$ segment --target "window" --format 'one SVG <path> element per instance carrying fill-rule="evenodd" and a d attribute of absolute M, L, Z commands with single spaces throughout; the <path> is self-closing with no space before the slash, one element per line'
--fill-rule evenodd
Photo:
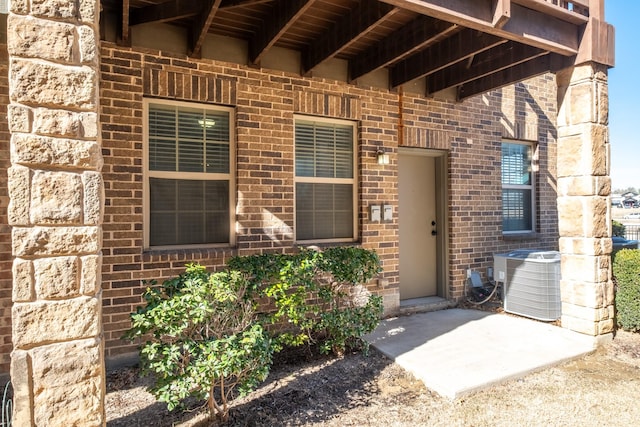
<path fill-rule="evenodd" d="M 355 241 L 357 234 L 356 213 L 356 191 L 354 150 L 356 133 L 354 123 L 345 121 L 314 119 L 298 117 L 295 122 L 295 191 L 296 237 L 297 241 L 316 241 L 320 240 L 343 241 Z"/>
<path fill-rule="evenodd" d="M 233 207 L 232 163 L 233 153 L 231 127 L 232 109 L 146 99 L 145 106 L 147 142 L 146 146 L 145 225 L 145 246 L 150 247 L 205 245 L 233 243 L 232 220 Z"/>
<path fill-rule="evenodd" d="M 535 231 L 533 222 L 535 201 L 534 196 L 533 147 L 530 143 L 510 142 L 502 142 L 502 195 L 503 233 L 519 233 Z"/>

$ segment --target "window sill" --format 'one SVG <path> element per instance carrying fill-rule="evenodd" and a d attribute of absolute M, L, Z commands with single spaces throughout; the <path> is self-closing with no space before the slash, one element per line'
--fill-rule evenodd
<path fill-rule="evenodd" d="M 333 247 L 342 247 L 340 246 L 349 247 L 358 247 L 362 246 L 360 241 L 325 242 L 319 241 L 321 242 L 298 242 L 294 243 L 294 247 L 300 249 L 312 249 L 316 248 L 320 250 Z"/>
<path fill-rule="evenodd" d="M 504 241 L 523 241 L 536 240 L 540 237 L 539 233 L 535 232 L 523 232 L 521 233 L 503 234 L 502 236 Z"/>
<path fill-rule="evenodd" d="M 219 256 L 224 254 L 228 255 L 237 252 L 237 248 L 234 246 L 225 246 L 211 246 L 189 247 L 179 247 L 147 248 L 143 250 L 143 261 L 149 261 L 153 259 L 165 257 L 171 257 L 190 259 L 194 259 L 194 260 Z"/>

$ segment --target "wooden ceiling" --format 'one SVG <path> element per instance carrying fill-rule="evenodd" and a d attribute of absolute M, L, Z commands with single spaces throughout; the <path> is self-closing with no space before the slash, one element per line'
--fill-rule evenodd
<path fill-rule="evenodd" d="M 571 66 L 587 45 L 587 56 L 595 56 L 606 65 L 613 65 L 613 28 L 603 21 L 603 0 L 255 0 L 102 0 L 103 13 L 117 14 L 119 26 L 118 36 L 123 44 L 129 43 L 132 26 L 161 21 L 186 28 L 189 34 L 188 51 L 190 56 L 198 57 L 208 33 L 246 40 L 249 47 L 249 62 L 258 65 L 265 54 L 274 46 L 300 51 L 304 75 L 322 63 L 333 57 L 348 61 L 351 81 L 385 66 L 389 71 L 389 87 L 396 87 L 418 78 L 426 77 L 427 95 L 445 89 L 456 87 L 459 100 L 540 74 Z"/>

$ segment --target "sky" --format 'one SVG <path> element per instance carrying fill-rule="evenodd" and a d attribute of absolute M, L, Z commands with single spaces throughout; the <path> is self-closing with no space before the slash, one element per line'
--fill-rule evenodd
<path fill-rule="evenodd" d="M 640 0 L 605 0 L 605 21 L 615 26 L 615 67 L 609 70 L 609 106 L 610 110 L 609 119 L 611 151 L 611 168 L 612 190 L 634 187 L 640 187 L 640 19 Z"/>

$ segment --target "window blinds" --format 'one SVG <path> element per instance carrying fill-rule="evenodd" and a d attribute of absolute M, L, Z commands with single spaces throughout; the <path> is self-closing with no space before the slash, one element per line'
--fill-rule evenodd
<path fill-rule="evenodd" d="M 225 243 L 230 242 L 230 128 L 230 112 L 224 111 L 150 102 L 148 110 L 148 118 L 149 220 L 149 246 L 187 245 Z"/>
<path fill-rule="evenodd" d="M 298 240 L 343 239 L 354 239 L 354 129 L 353 125 L 297 120 L 295 130 L 296 208 L 296 236 Z"/>
<path fill-rule="evenodd" d="M 161 104 L 151 104 L 149 108 L 149 169 L 159 171 L 190 172 L 229 173 L 229 113 L 224 111 L 215 111 L 200 109 L 177 108 L 173 106 Z"/>

